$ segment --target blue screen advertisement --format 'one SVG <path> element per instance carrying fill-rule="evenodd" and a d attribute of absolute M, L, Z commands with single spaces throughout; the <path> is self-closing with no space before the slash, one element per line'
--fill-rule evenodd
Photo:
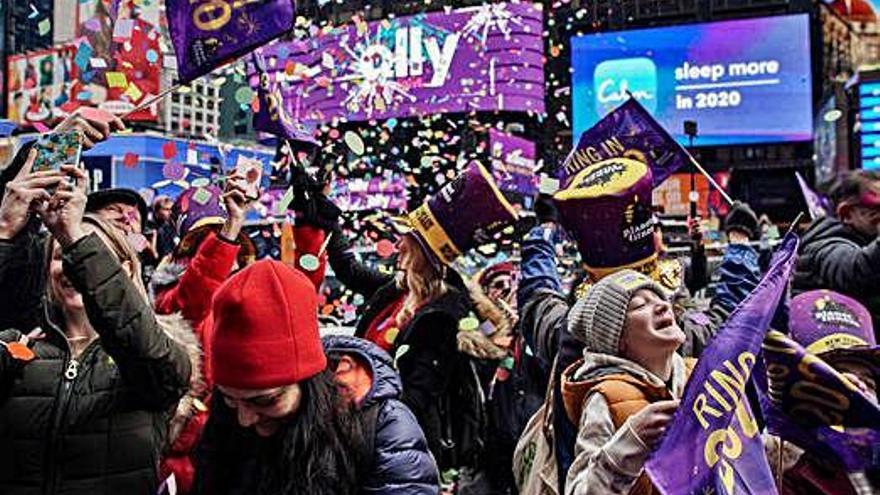
<path fill-rule="evenodd" d="M 580 135 L 632 94 L 681 143 L 688 144 L 682 128 L 685 120 L 694 120 L 700 128 L 695 145 L 706 146 L 803 141 L 811 141 L 813 119 L 809 17 L 804 14 L 584 35 L 572 39 L 573 95 L 573 118 L 575 143 Z"/>
<path fill-rule="evenodd" d="M 865 82 L 860 85 L 859 90 L 859 119 L 861 124 L 860 139 L 861 144 L 860 148 L 862 168 L 869 170 L 880 170 L 880 82 Z"/>

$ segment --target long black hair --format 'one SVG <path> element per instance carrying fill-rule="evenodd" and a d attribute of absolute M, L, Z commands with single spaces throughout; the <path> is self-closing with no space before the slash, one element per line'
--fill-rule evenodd
<path fill-rule="evenodd" d="M 300 408 L 271 439 L 261 439 L 251 430 L 245 430 L 237 424 L 235 412 L 215 392 L 212 412 L 199 446 L 194 493 L 211 494 L 255 493 L 261 495 L 292 495 L 353 494 L 358 492 L 360 467 L 368 455 L 365 446 L 364 428 L 354 407 L 338 391 L 332 366 L 317 375 L 300 383 L 302 395 Z"/>

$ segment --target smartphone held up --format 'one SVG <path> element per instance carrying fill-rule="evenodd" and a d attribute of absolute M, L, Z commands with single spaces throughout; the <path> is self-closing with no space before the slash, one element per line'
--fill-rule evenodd
<path fill-rule="evenodd" d="M 37 153 L 32 169 L 33 172 L 60 170 L 62 165 L 69 165 L 78 166 L 80 161 L 83 145 L 83 137 L 81 133 L 77 131 L 65 132 L 45 134 L 38 139 L 34 147 Z"/>

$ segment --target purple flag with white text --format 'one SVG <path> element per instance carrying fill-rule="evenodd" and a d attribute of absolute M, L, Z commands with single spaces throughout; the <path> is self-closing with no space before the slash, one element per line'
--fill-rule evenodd
<path fill-rule="evenodd" d="M 576 174 L 591 165 L 614 158 L 623 157 L 636 160 L 646 164 L 651 168 L 655 187 L 684 165 L 690 163 L 690 157 L 686 151 L 651 115 L 635 98 L 631 98 L 603 118 L 593 127 L 582 134 L 576 147 L 566 159 L 557 172 L 557 177 L 561 182 L 561 189 L 565 189 Z"/>
<path fill-rule="evenodd" d="M 782 333 L 771 331 L 765 340 L 763 347 L 769 385 L 766 395 L 761 396 L 761 404 L 769 432 L 795 444 L 803 449 L 823 458 L 836 457 L 849 471 L 858 471 L 870 468 L 880 468 L 880 408 L 826 362 L 819 357 L 806 351 L 804 347 Z M 756 372 L 756 380 L 762 380 Z"/>
<path fill-rule="evenodd" d="M 721 495 L 778 493 L 768 465 L 758 426 L 745 393 L 765 335 L 786 292 L 795 261 L 799 240 L 791 233 L 784 240 L 769 271 L 751 294 L 734 311 L 701 357 L 689 380 L 680 406 L 660 445 L 646 464 L 646 470 L 654 483 L 661 492 L 668 495 L 715 493 Z"/>
<path fill-rule="evenodd" d="M 292 29 L 295 9 L 293 0 L 242 0 L 234 2 L 228 1 L 166 0 L 165 4 L 170 34 L 177 58 L 180 83 L 185 84 L 273 40 Z"/>

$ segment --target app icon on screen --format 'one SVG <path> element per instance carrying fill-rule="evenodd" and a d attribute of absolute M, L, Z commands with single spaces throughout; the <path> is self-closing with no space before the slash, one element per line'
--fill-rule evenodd
<path fill-rule="evenodd" d="M 594 74 L 594 81 L 596 112 L 600 117 L 605 115 L 628 99 L 627 90 L 650 112 L 654 113 L 657 108 L 657 67 L 651 59 L 643 57 L 632 58 L 607 60 L 597 65 Z"/>

